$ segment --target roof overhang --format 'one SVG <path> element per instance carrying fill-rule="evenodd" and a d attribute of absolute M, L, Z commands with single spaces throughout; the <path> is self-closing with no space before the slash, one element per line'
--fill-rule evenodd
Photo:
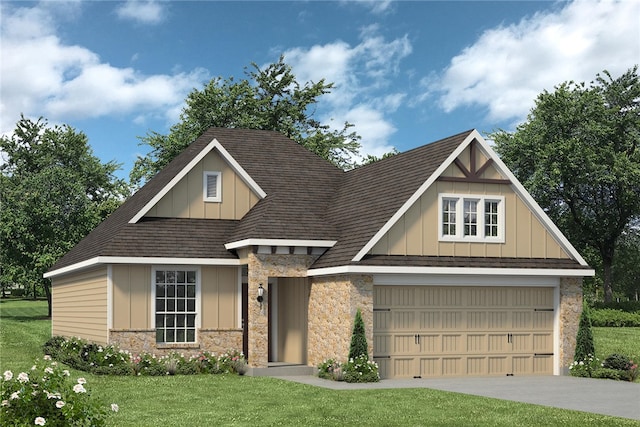
<path fill-rule="evenodd" d="M 306 240 L 284 239 L 268 239 L 251 238 L 247 239 L 226 243 L 224 247 L 228 250 L 254 246 L 298 247 L 314 247 L 329 248 L 334 246 L 338 242 L 334 240 Z"/>
<path fill-rule="evenodd" d="M 48 272 L 43 275 L 44 278 L 51 278 L 102 265 L 115 264 L 146 264 L 150 265 L 154 264 L 159 265 L 201 265 L 224 266 L 240 266 L 240 259 L 196 258 L 153 257 L 127 257 L 105 256 L 99 256 L 84 261 L 54 270 Z"/>
<path fill-rule="evenodd" d="M 469 275 L 490 276 L 526 276 L 549 277 L 591 277 L 595 275 L 594 269 L 557 269 L 525 268 L 475 268 L 453 267 L 413 267 L 409 266 L 405 267 L 345 265 L 341 266 L 315 269 L 310 269 L 306 272 L 308 277 L 344 274 L 401 274 L 446 275 L 471 276 Z"/>

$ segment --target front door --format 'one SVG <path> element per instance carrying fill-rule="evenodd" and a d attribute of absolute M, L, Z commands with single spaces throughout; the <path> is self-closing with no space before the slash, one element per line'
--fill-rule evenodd
<path fill-rule="evenodd" d="M 306 364 L 307 358 L 307 324 L 308 316 L 309 286 L 306 278 L 278 278 L 277 282 L 269 283 L 269 361 L 290 364 Z"/>

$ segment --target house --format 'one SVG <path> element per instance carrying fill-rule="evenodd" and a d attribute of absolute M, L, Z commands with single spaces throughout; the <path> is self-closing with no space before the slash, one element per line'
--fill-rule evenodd
<path fill-rule="evenodd" d="M 562 375 L 572 360 L 579 317 L 582 307 L 581 278 L 595 274 L 475 129 L 345 172 L 278 133 L 269 131 L 210 128 L 60 260 L 44 275 L 52 280 L 53 335 L 79 336 L 101 344 L 116 344 L 131 351 L 182 352 L 244 350 L 254 374 L 269 374 L 269 366 L 282 364 L 314 366 L 328 358 L 343 360 L 347 355 L 356 309 L 362 309 L 370 352 L 385 378 L 479 375 Z"/>

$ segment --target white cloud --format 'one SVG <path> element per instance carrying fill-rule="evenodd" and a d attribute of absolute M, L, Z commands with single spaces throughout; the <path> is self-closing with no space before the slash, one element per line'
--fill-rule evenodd
<path fill-rule="evenodd" d="M 638 18 L 640 14 L 640 1 L 603 1 L 576 1 L 567 4 L 559 3 L 562 8 L 549 12 L 539 13 L 521 20 L 518 24 L 498 27 L 485 31 L 473 45 L 469 46 L 451 60 L 450 64 L 438 78 L 432 75 L 422 80 L 425 90 L 422 100 L 438 93 L 441 107 L 448 112 L 463 106 L 485 106 L 488 111 L 488 119 L 495 121 L 522 120 L 533 106 L 536 96 L 544 90 L 551 90 L 560 83 L 568 80 L 591 82 L 597 73 L 607 69 L 616 77 L 640 61 L 640 39 L 638 31 Z"/>
<path fill-rule="evenodd" d="M 119 18 L 127 20 L 131 20 L 143 24 L 158 24 L 162 22 L 166 16 L 165 5 L 155 1 L 149 1 L 129 0 L 116 8 L 116 12 Z"/>
<path fill-rule="evenodd" d="M 0 65 L 2 99 L 0 101 L 0 132 L 8 132 L 23 113 L 27 116 L 45 116 L 51 121 L 66 121 L 71 118 L 86 118 L 134 112 L 138 113 L 138 120 L 146 115 L 165 115 L 168 121 L 174 121 L 187 94 L 194 87 L 200 86 L 209 77 L 207 70 L 200 69 L 168 75 L 144 75 L 131 68 L 118 68 L 103 62 L 97 54 L 81 46 L 65 45 L 55 33 L 51 14 L 42 5 L 31 8 L 19 8 L 12 10 L 3 6 L 2 47 L 2 58 Z"/>
<path fill-rule="evenodd" d="M 331 93 L 323 96 L 323 122 L 334 124 L 340 130 L 345 121 L 352 123 L 356 132 L 362 136 L 362 154 L 381 155 L 393 149 L 388 140 L 396 129 L 385 114 L 396 111 L 407 94 L 386 92 L 393 78 L 398 75 L 400 61 L 411 53 L 412 48 L 407 36 L 388 41 L 381 36 L 377 25 L 362 29 L 360 42 L 354 46 L 342 41 L 313 46 L 309 48 L 293 48 L 284 53 L 285 61 L 292 66 L 298 81 L 318 81 L 323 78 L 328 82 L 333 82 L 335 86 Z"/>

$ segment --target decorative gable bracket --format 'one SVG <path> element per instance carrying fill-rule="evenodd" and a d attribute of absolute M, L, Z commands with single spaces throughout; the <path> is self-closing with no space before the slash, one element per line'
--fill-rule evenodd
<path fill-rule="evenodd" d="M 457 182 L 481 183 L 498 184 L 509 185 L 512 181 L 504 179 L 483 178 L 483 174 L 488 168 L 494 164 L 494 160 L 490 157 L 479 167 L 477 167 L 477 158 L 476 154 L 478 141 L 474 138 L 469 145 L 470 155 L 470 165 L 469 170 L 464 163 L 457 157 L 453 160 L 453 164 L 461 171 L 464 177 L 456 177 L 442 176 L 438 177 L 438 181 Z"/>

